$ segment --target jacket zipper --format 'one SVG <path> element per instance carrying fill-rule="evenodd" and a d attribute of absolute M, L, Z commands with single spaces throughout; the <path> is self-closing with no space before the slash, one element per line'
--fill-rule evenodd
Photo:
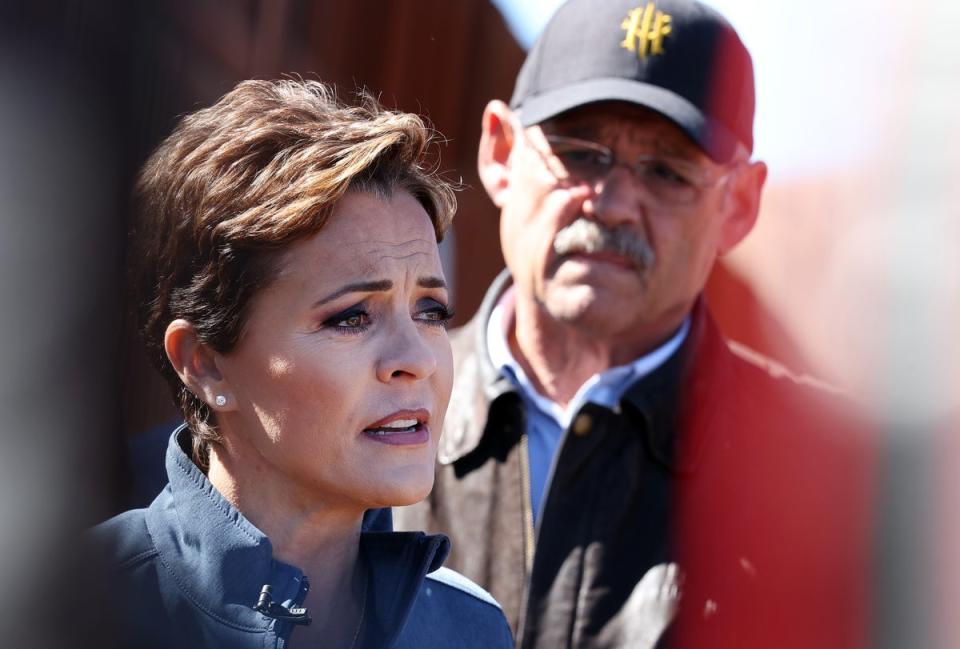
<path fill-rule="evenodd" d="M 529 469 L 529 457 L 528 436 L 524 433 L 520 440 L 520 468 L 522 487 L 521 501 L 522 505 L 524 553 L 524 563 L 525 573 L 516 641 L 522 646 L 525 623 L 527 616 L 527 609 L 529 593 L 529 585 L 532 572 L 535 547 L 535 531 L 533 521 L 531 494 L 531 483 Z"/>

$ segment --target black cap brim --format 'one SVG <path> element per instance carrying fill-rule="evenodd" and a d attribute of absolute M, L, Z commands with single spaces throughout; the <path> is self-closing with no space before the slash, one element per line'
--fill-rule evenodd
<path fill-rule="evenodd" d="M 717 121 L 704 116 L 690 101 L 671 91 L 658 86 L 634 80 L 619 78 L 596 78 L 581 81 L 525 98 L 519 116 L 522 125 L 531 126 L 570 110 L 590 104 L 605 101 L 622 101 L 635 104 L 658 112 L 676 124 L 715 161 L 722 164 L 732 160 L 739 141 L 731 131 Z"/>

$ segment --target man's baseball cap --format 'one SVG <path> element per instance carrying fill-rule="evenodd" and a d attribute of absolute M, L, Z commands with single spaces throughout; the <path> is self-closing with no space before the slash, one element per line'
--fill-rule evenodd
<path fill-rule="evenodd" d="M 729 162 L 739 142 L 752 152 L 755 97 L 752 59 L 735 30 L 718 12 L 693 0 L 570 0 L 559 8 L 531 49 L 519 73 L 511 103 L 524 127 L 536 124 L 571 109 L 601 101 L 626 101 L 654 110 L 679 125 L 715 162 Z"/>

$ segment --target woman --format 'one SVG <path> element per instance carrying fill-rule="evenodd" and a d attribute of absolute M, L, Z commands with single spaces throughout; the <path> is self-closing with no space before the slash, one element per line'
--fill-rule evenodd
<path fill-rule="evenodd" d="M 371 100 L 361 107 L 345 107 L 318 81 L 244 81 L 213 106 L 186 116 L 145 165 L 136 188 L 141 217 L 136 231 L 139 325 L 153 360 L 171 385 L 186 423 L 172 435 L 167 454 L 168 486 L 148 509 L 129 511 L 97 527 L 93 538 L 107 551 L 118 580 L 110 597 L 120 609 L 126 639 L 137 646 L 312 647 L 512 647 L 505 619 L 493 599 L 466 579 L 440 566 L 449 548 L 445 537 L 360 530 L 364 510 L 418 502 L 431 490 L 436 446 L 451 387 L 452 363 L 445 325 L 451 317 L 437 246 L 456 208 L 451 189 L 424 166 L 431 135 L 416 116 L 384 111 Z"/>

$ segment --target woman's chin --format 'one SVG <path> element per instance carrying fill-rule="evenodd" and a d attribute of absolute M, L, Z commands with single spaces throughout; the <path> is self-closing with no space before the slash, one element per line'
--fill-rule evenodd
<path fill-rule="evenodd" d="M 428 468 L 416 469 L 409 467 L 398 475 L 390 476 L 394 479 L 384 481 L 377 507 L 395 507 L 415 504 L 425 499 L 432 489 L 434 480 L 434 468 L 432 464 Z"/>

